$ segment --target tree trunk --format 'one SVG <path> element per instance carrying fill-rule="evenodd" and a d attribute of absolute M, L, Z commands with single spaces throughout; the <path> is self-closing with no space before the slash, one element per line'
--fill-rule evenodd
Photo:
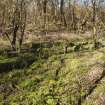
<path fill-rule="evenodd" d="M 76 28 L 76 24 L 75 15 L 75 0 L 74 0 L 72 8 L 72 28 L 75 32 Z"/>
<path fill-rule="evenodd" d="M 16 50 L 16 42 L 17 32 L 19 27 L 16 25 L 13 31 L 13 35 L 12 46 L 13 50 Z"/>
<path fill-rule="evenodd" d="M 92 19 L 93 23 L 93 38 L 94 46 L 96 49 L 96 1 L 94 0 L 92 0 L 93 12 L 93 21 Z"/>
<path fill-rule="evenodd" d="M 20 10 L 21 14 L 20 12 L 21 15 L 20 20 L 21 22 L 20 27 L 21 33 L 19 43 L 19 50 L 21 50 L 22 42 L 23 44 L 24 33 L 26 26 L 26 22 L 27 14 L 25 5 L 26 5 L 24 0 L 22 0 L 21 3 L 21 12 Z"/>
<path fill-rule="evenodd" d="M 66 19 L 64 13 L 64 0 L 61 0 L 60 4 L 60 8 L 61 18 L 61 23 L 63 23 L 66 28 L 67 26 Z"/>
<path fill-rule="evenodd" d="M 44 0 L 43 3 L 43 9 L 44 21 L 44 30 L 46 33 L 46 19 L 47 15 L 46 17 L 47 13 L 46 15 L 47 11 L 47 0 Z"/>

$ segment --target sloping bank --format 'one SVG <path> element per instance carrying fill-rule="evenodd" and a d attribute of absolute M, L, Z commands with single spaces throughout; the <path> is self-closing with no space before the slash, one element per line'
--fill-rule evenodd
<path fill-rule="evenodd" d="M 22 54 L 16 57 L 12 57 L 12 58 L 5 57 L 4 59 L 0 59 L 0 73 L 4 72 L 8 72 L 10 70 L 15 69 L 19 69 L 28 67 L 30 65 L 37 59 L 34 54 L 30 53 L 31 54 L 27 53 L 24 53 L 26 54 Z"/>

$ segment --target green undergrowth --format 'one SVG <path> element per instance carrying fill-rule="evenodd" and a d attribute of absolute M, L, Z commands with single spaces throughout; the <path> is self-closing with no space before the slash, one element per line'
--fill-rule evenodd
<path fill-rule="evenodd" d="M 80 51 L 82 52 L 74 52 L 66 54 L 53 55 L 47 59 L 39 59 L 35 62 L 28 68 L 14 70 L 7 73 L 4 73 L 0 74 L 0 105 L 6 104 L 11 105 L 61 105 L 77 105 L 79 99 L 87 94 L 90 87 L 94 86 L 94 82 L 93 84 L 85 78 L 90 71 L 91 73 L 91 68 L 95 65 L 103 63 L 105 60 L 104 48 L 101 49 L 88 51 L 86 52 Z M 1 60 L 2 63 L 7 61 L 3 61 Z M 88 81 L 89 83 L 87 87 L 87 85 Z M 91 105 L 95 105 L 93 104 L 88 104 Z M 29 57 L 28 60 L 30 59 Z"/>
<path fill-rule="evenodd" d="M 102 68 L 103 70 L 103 65 L 105 62 L 105 39 L 98 39 L 97 44 L 97 48 L 94 48 L 94 41 L 89 38 L 86 39 L 81 37 L 78 37 L 74 38 L 74 37 L 69 40 L 66 39 L 55 42 L 54 41 L 41 43 L 31 43 L 24 45 L 24 48 L 29 49 L 29 44 L 30 44 L 30 47 L 33 51 L 33 53 L 29 53 L 21 54 L 15 57 L 1 56 L 0 57 L 0 105 L 96 105 L 100 104 L 100 100 L 103 99 L 102 96 L 104 97 L 104 90 L 105 92 L 104 85 L 104 80 L 96 87 L 90 95 L 89 94 L 90 89 L 94 87 L 96 85 L 95 82 L 101 77 L 99 73 L 96 71 L 101 71 Z M 64 52 L 65 47 L 67 47 L 68 53 L 64 54 L 65 50 Z M 84 99 L 85 95 L 86 96 L 88 97 Z M 95 75 L 99 75 L 100 76 L 95 76 Z M 94 77 L 94 80 L 91 79 Z"/>

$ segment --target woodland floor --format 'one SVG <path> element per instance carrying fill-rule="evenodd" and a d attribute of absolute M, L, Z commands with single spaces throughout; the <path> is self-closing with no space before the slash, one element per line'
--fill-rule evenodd
<path fill-rule="evenodd" d="M 98 48 L 99 49 L 94 49 L 93 46 L 92 42 L 90 39 L 76 38 L 78 39 L 74 39 L 70 40 L 70 43 L 75 43 L 75 45 L 71 47 L 71 46 L 67 49 L 69 49 L 68 53 L 64 54 L 62 53 L 63 45 L 61 41 L 60 44 L 56 42 L 56 43 L 53 47 L 49 48 L 43 47 L 42 50 L 44 53 L 43 57 L 39 59 L 38 55 L 31 53 L 23 54 L 16 57 L 10 57 L 2 55 L 0 57 L 0 71 L 3 70 L 5 71 L 0 73 L 0 105 L 105 105 L 105 47 L 103 46 Z M 84 46 L 75 51 L 74 49 L 80 44 Z M 99 39 L 100 42 L 104 45 L 105 43 L 104 37 L 103 39 Z M 10 68 L 11 69 L 7 71 L 9 72 L 5 72 L 7 68 L 5 68 L 8 64 Z M 16 67 L 17 63 L 20 67 Z M 25 67 L 26 66 L 29 62 L 29 65 Z M 10 66 L 12 65 L 10 64 L 15 65 L 15 66 Z M 84 43 L 87 42 L 88 40 L 88 43 Z"/>

